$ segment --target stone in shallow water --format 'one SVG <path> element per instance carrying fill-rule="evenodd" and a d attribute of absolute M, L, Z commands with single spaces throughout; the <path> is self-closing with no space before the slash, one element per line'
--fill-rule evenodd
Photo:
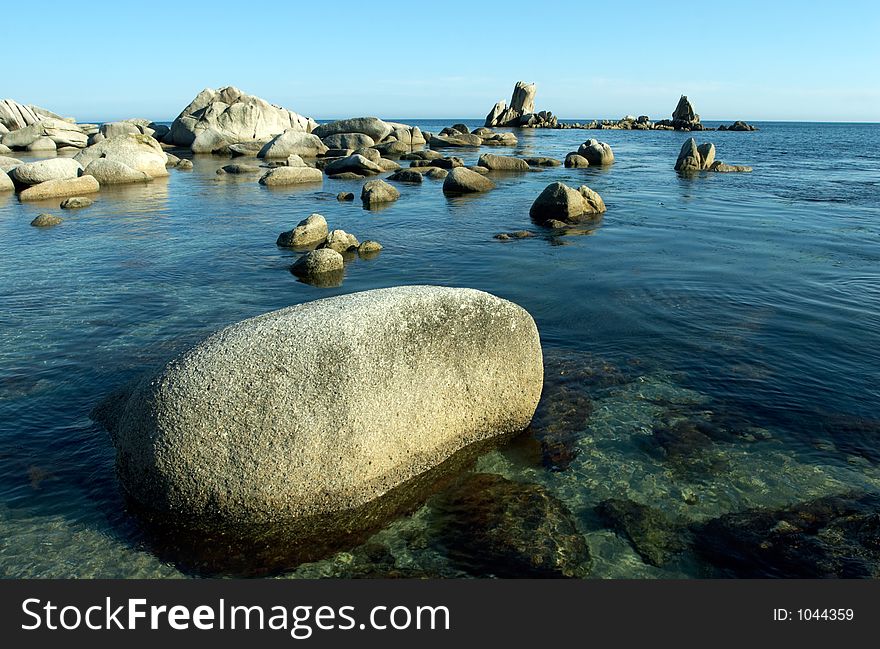
<path fill-rule="evenodd" d="M 60 209 L 79 209 L 88 207 L 93 204 L 93 200 L 86 197 L 70 197 L 60 203 Z"/>
<path fill-rule="evenodd" d="M 39 215 L 31 221 L 30 225 L 36 227 L 49 227 L 57 225 L 61 223 L 62 219 L 58 216 L 46 213 L 44 213 Z"/>
<path fill-rule="evenodd" d="M 542 389 L 543 369 L 539 336 L 532 317 L 519 306 L 479 291 L 444 287 L 406 286 L 334 297 L 273 312 L 229 326 L 168 363 L 159 373 L 110 399 L 92 414 L 112 432 L 119 476 L 131 499 L 147 510 L 188 527 L 225 530 L 246 538 L 261 538 L 267 527 L 291 528 L 294 539 L 305 528 L 333 535 L 315 517 L 338 515 L 380 499 L 394 489 L 436 467 L 474 443 L 514 433 L 528 426 Z M 347 521 L 353 529 L 372 526 L 376 520 Z M 316 251 L 342 257 L 330 249 Z"/>
<path fill-rule="evenodd" d="M 578 531 L 571 513 L 563 503 L 539 485 L 514 482 L 496 474 L 473 473 L 467 475 L 455 485 L 431 501 L 434 531 L 450 560 L 474 576 L 492 576 L 504 578 L 583 578 L 589 574 L 592 562 L 590 551 L 583 536 Z"/>
<path fill-rule="evenodd" d="M 724 515 L 694 529 L 696 551 L 725 576 L 743 578 L 880 578 L 880 495 L 873 493 L 861 495 L 848 494 L 817 499 L 779 510 L 755 510 Z"/>
<path fill-rule="evenodd" d="M 654 566 L 662 567 L 687 549 L 689 537 L 686 526 L 675 523 L 657 509 L 626 499 L 613 498 L 601 502 L 596 509 L 598 515 L 614 531 L 624 535 L 644 561 Z"/>

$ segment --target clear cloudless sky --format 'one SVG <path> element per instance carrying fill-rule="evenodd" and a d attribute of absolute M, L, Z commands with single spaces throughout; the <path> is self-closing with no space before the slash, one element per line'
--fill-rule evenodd
<path fill-rule="evenodd" d="M 381 2 L 338 0 L 309 3 L 267 0 L 53 2 L 45 0 L 36 4 L 20 4 L 0 17 L 4 56 L 0 68 L 0 96 L 37 104 L 83 121 L 142 117 L 170 120 L 204 87 L 234 86 L 303 114 L 324 119 L 366 114 L 390 118 L 482 118 L 499 98 L 508 100 L 517 79 L 538 83 L 536 106 L 566 118 L 605 118 L 645 114 L 657 119 L 669 116 L 681 93 L 687 94 L 704 120 L 880 121 L 880 2 L 876 0 L 801 1 L 741 0 L 732 3 L 606 2 L 540 0 L 492 2 Z"/>

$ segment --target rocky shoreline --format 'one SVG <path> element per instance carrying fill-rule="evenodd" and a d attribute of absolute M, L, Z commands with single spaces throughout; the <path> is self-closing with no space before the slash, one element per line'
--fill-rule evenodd
<path fill-rule="evenodd" d="M 514 303 L 472 289 L 418 286 L 390 288 L 319 300 L 232 324 L 167 363 L 163 369 L 102 403 L 92 415 L 112 434 L 120 482 L 134 505 L 145 517 L 193 534 L 230 535 L 246 545 L 265 541 L 301 549 L 316 526 L 328 534 L 328 547 L 373 528 L 399 507 L 382 504 L 384 499 L 441 467 L 455 465 L 465 449 L 521 432 L 530 426 L 543 388 L 543 351 L 533 316 Z M 229 158 L 214 174 L 215 183 L 252 182 L 277 192 L 338 180 L 359 181 L 361 207 L 373 211 L 404 200 L 414 186 L 437 180 L 436 193 L 453 201 L 498 190 L 511 175 L 598 167 L 612 170 L 616 157 L 609 143 L 589 138 L 562 160 L 543 156 L 520 157 L 502 153 L 520 143 L 511 128 L 609 128 L 643 130 L 705 130 L 687 97 L 682 97 L 670 119 L 652 123 L 647 117 L 583 126 L 563 124 L 552 113 L 534 110 L 535 85 L 518 82 L 509 107 L 500 101 L 478 129 L 457 122 L 433 134 L 415 126 L 365 115 L 323 123 L 230 87 L 202 90 L 168 127 L 142 118 L 89 125 L 10 100 L 0 101 L 0 191 L 16 192 L 20 201 L 51 202 L 64 210 L 85 210 L 110 187 L 154 182 L 190 170 L 200 155 Z M 480 475 L 436 502 L 446 514 L 464 505 L 512 517 L 535 505 L 566 530 L 562 540 L 575 554 L 574 563 L 556 563 L 557 539 L 547 539 L 538 565 L 521 565 L 515 570 L 535 575 L 585 576 L 591 559 L 564 506 L 543 491 Z M 377 258 L 383 244 L 329 225 L 322 214 L 312 213 L 276 237 L 275 245 L 298 255 L 288 269 L 302 281 L 324 289 L 342 285 L 348 264 Z M 554 238 L 598 222 L 608 209 L 602 196 L 585 184 L 574 187 L 551 181 L 522 215 Z M 472 544 L 487 546 L 498 556 L 528 556 L 528 537 L 502 538 L 464 517 L 465 527 L 444 538 L 453 554 L 467 555 Z M 680 151 L 673 171 L 690 177 L 706 172 L 752 171 L 715 160 L 715 145 L 690 139 Z M 71 222 L 47 212 L 31 221 L 35 228 L 69 227 Z M 494 235 L 500 242 L 527 239 L 535 233 L 519 231 Z M 510 494 L 525 505 L 498 505 L 491 494 Z M 13 157 L 16 151 L 46 158 L 27 162 Z M 339 192 L 337 201 L 355 201 L 355 192 Z M 472 486 L 487 493 L 473 501 Z M 297 561 L 314 555 L 296 550 Z"/>

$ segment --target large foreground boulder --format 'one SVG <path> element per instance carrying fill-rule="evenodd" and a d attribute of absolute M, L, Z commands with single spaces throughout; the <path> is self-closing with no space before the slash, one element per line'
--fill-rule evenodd
<path fill-rule="evenodd" d="M 516 304 L 473 289 L 420 286 L 405 286 L 334 297 L 276 311 L 226 327 L 168 363 L 161 371 L 98 408 L 93 415 L 109 429 L 117 452 L 117 472 L 128 495 L 149 510 L 195 526 L 246 528 L 355 509 L 433 468 L 470 444 L 526 428 L 532 417 L 542 390 L 543 368 L 539 334 L 531 316 Z M 359 519 L 353 524 L 367 526 L 371 521 Z"/>
<path fill-rule="evenodd" d="M 163 141 L 180 146 L 192 146 L 200 132 L 210 131 L 213 137 L 231 144 L 255 140 L 266 140 L 291 128 L 303 132 L 310 132 L 318 125 L 315 121 L 284 108 L 272 104 L 260 98 L 247 94 L 232 86 L 215 90 L 207 87 L 186 107 L 174 121 Z"/>

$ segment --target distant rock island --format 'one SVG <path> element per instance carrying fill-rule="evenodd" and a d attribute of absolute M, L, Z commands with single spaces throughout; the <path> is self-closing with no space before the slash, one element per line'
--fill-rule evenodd
<path fill-rule="evenodd" d="M 485 127 L 502 127 L 576 129 L 657 130 L 697 131 L 712 130 L 716 129 L 704 126 L 686 94 L 681 96 L 670 118 L 653 122 L 646 114 L 638 117 L 628 115 L 618 120 L 595 120 L 584 123 L 563 123 L 550 111 L 535 111 L 536 84 L 519 81 L 515 84 L 509 107 L 505 100 L 498 101 L 489 112 L 485 121 Z M 730 126 L 721 126 L 716 130 L 745 131 L 755 131 L 757 128 L 742 121 L 737 121 Z"/>

